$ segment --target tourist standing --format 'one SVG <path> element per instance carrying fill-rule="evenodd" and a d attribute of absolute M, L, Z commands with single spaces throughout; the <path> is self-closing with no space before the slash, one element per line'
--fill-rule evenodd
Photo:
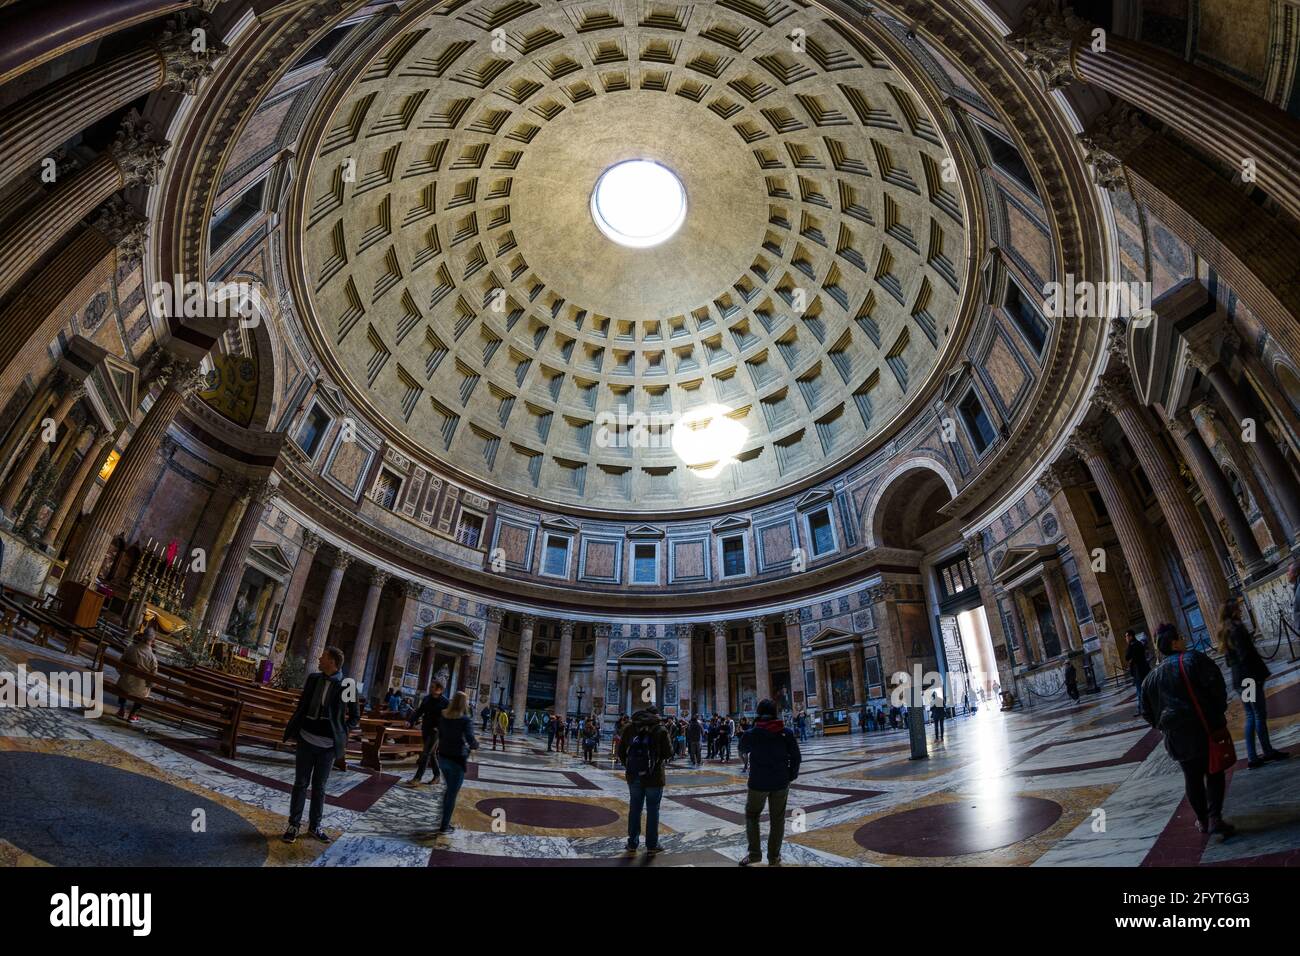
<path fill-rule="evenodd" d="M 145 700 L 150 696 L 152 684 L 147 677 L 123 671 L 118 677 L 119 699 L 118 718 L 134 723 L 139 721 L 138 714 Z M 141 632 L 134 637 L 132 643 L 122 655 L 120 663 L 152 676 L 156 675 L 159 667 L 154 650 L 156 631 L 155 624 L 151 620 Z M 129 716 L 127 712 L 128 698 L 131 702 Z"/>
<path fill-rule="evenodd" d="M 413 786 L 422 785 L 422 779 L 436 745 L 439 722 L 443 710 L 448 704 L 448 700 L 444 694 L 444 686 L 441 681 L 435 679 L 431 684 L 431 690 L 408 721 L 410 728 L 420 722 L 422 737 L 422 750 L 413 779 L 407 783 Z M 437 782 L 439 775 L 439 767 L 434 759 L 432 782 Z"/>
<path fill-rule="evenodd" d="M 439 835 L 453 832 L 451 821 L 457 797 L 466 775 L 469 754 L 479 746 L 472 730 L 468 696 L 464 691 L 456 693 L 442 713 L 439 725 L 438 763 L 446 784 L 443 799 Z M 503 710 L 499 715 L 502 719 L 502 734 L 505 732 L 506 715 Z"/>
<path fill-rule="evenodd" d="M 686 733 L 688 745 L 689 762 L 694 766 L 699 766 L 701 762 L 701 739 L 704 735 L 704 727 L 698 714 L 692 714 Z"/>
<path fill-rule="evenodd" d="M 320 842 L 329 843 L 330 839 L 321 826 L 327 782 L 335 761 L 345 757 L 347 728 L 359 723 L 359 713 L 355 701 L 344 702 L 345 691 L 341 670 L 345 655 L 340 648 L 332 646 L 326 648 L 318 660 L 319 670 L 307 677 L 295 711 L 286 726 L 282 740 L 296 743 L 294 784 L 291 793 L 288 827 L 282 838 L 285 843 L 295 843 L 300 827 L 309 784 L 311 793 L 308 831 Z"/>
<path fill-rule="evenodd" d="M 556 733 L 556 719 L 554 713 L 547 713 L 543 718 L 546 722 L 546 726 L 547 748 L 548 752 L 553 751 Z"/>
<path fill-rule="evenodd" d="M 931 712 L 931 716 L 934 727 L 934 739 L 937 741 L 944 739 L 944 727 L 946 712 L 942 699 L 937 695 L 932 699 Z"/>
<path fill-rule="evenodd" d="M 1171 624 L 1162 624 L 1157 631 L 1156 643 L 1163 660 L 1146 678 L 1141 695 L 1143 717 L 1152 726 L 1161 731 L 1167 752 L 1179 763 L 1184 776 L 1186 796 L 1196 815 L 1196 825 L 1201 832 L 1227 839 L 1236 829 L 1222 818 L 1225 789 L 1225 771 L 1236 759 L 1225 718 L 1227 703 L 1226 687 L 1220 669 L 1210 658 L 1198 651 L 1187 649 L 1183 640 Z"/>
<path fill-rule="evenodd" d="M 642 810 L 646 812 L 646 853 L 653 855 L 658 853 L 658 818 L 663 789 L 666 783 L 665 762 L 671 755 L 671 743 L 660 721 L 657 708 L 652 706 L 634 714 L 629 726 L 625 728 L 619 744 L 618 757 L 626 772 L 625 776 L 629 789 L 629 805 L 627 853 L 635 853 L 639 845 Z"/>
<path fill-rule="evenodd" d="M 745 814 L 748 854 L 739 861 L 742 867 L 762 860 L 760 837 L 760 818 L 766 806 L 769 813 L 769 831 L 767 857 L 769 865 L 780 865 L 780 853 L 784 830 L 784 820 L 790 783 L 797 778 L 802 755 L 794 735 L 777 716 L 776 706 L 772 700 L 764 699 L 758 703 L 755 726 L 741 737 L 738 747 L 749 763 L 748 787 Z"/>
<path fill-rule="evenodd" d="M 1077 673 L 1072 663 L 1067 663 L 1063 674 L 1065 690 L 1072 701 L 1078 701 L 1080 697 L 1077 684 Z"/>
<path fill-rule="evenodd" d="M 485 704 L 480 713 L 482 721 L 482 732 L 487 733 L 489 729 L 489 724 L 494 714 L 494 707 L 490 704 Z"/>
<path fill-rule="evenodd" d="M 1230 669 L 1233 686 L 1241 698 L 1245 712 L 1245 738 L 1249 769 L 1256 769 L 1263 766 L 1266 762 L 1289 758 L 1289 752 L 1275 750 L 1270 741 L 1267 720 L 1265 683 L 1270 671 L 1255 645 L 1254 637 L 1246 628 L 1242 620 L 1242 609 L 1239 599 L 1229 599 L 1222 609 L 1219 636 L 1220 648 Z M 1256 750 L 1256 738 L 1260 749 Z"/>
<path fill-rule="evenodd" d="M 731 741 L 733 725 L 729 717 L 723 717 L 719 722 L 719 727 L 717 743 L 717 751 L 719 759 L 723 762 L 729 762 L 731 754 Z"/>
<path fill-rule="evenodd" d="M 1151 669 L 1146 644 L 1138 638 L 1133 629 L 1125 630 L 1126 649 L 1125 656 L 1127 668 L 1137 693 L 1139 714 L 1141 714 L 1141 693 L 1142 685 Z"/>
<path fill-rule="evenodd" d="M 492 746 L 492 750 L 495 751 L 498 738 L 500 739 L 502 751 L 506 751 L 506 737 L 509 731 L 510 725 L 510 721 L 509 714 L 504 710 L 498 709 L 493 726 Z"/>

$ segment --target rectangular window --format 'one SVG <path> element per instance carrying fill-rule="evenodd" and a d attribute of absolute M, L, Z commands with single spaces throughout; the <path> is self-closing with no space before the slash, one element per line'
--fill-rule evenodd
<path fill-rule="evenodd" d="M 652 544 L 639 544 L 634 547 L 633 583 L 642 584 L 657 584 L 657 547 Z"/>
<path fill-rule="evenodd" d="M 723 570 L 724 577 L 746 574 L 746 557 L 743 537 L 735 536 L 722 540 Z"/>
<path fill-rule="evenodd" d="M 220 248 L 262 211 L 263 196 L 266 180 L 262 179 L 247 189 L 232 203 L 219 213 L 214 215 L 210 228 L 210 252 Z"/>
<path fill-rule="evenodd" d="M 821 555 L 834 550 L 835 545 L 829 510 L 824 508 L 809 515 L 808 524 L 814 555 Z"/>
<path fill-rule="evenodd" d="M 1032 176 L 1019 151 L 1013 144 L 1001 136 L 981 126 L 981 131 L 993 163 L 1037 198 L 1038 193 Z"/>
<path fill-rule="evenodd" d="M 309 459 L 314 458 L 324 434 L 330 423 L 331 419 L 320 407 L 313 407 L 301 426 L 296 439 L 297 444 L 305 452 Z"/>
<path fill-rule="evenodd" d="M 977 453 L 982 454 L 997 438 L 996 432 L 976 393 L 972 390 L 968 393 L 959 406 L 959 411 L 965 423 Z"/>
<path fill-rule="evenodd" d="M 549 534 L 546 539 L 543 573 L 550 576 L 561 577 L 567 576 L 567 569 L 569 545 L 569 538 Z"/>
<path fill-rule="evenodd" d="M 1038 311 L 1025 297 L 1016 283 L 1009 280 L 1004 306 L 1008 313 L 1035 354 L 1040 357 L 1048 340 L 1049 330 L 1046 322 Z"/>
<path fill-rule="evenodd" d="M 458 542 L 472 548 L 478 547 L 483 527 L 483 521 L 481 517 L 471 514 L 463 513 L 459 516 L 456 538 Z"/>
<path fill-rule="evenodd" d="M 383 469 L 378 477 L 372 497 L 375 502 L 386 509 L 393 510 L 396 506 L 401 486 L 401 479 L 389 470 Z"/>

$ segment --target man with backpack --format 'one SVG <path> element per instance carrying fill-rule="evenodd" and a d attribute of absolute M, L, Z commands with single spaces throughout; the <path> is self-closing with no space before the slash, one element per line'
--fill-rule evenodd
<path fill-rule="evenodd" d="M 619 742 L 618 759 L 625 766 L 630 799 L 629 806 L 627 853 L 635 854 L 639 845 L 641 817 L 643 805 L 646 813 L 646 846 L 648 855 L 658 854 L 658 823 L 659 809 L 666 780 L 665 763 L 672 755 L 672 746 L 667 732 L 660 721 L 657 708 L 652 706 L 634 714 L 630 725 L 625 728 Z"/>
<path fill-rule="evenodd" d="M 778 717 L 775 703 L 767 698 L 758 704 L 756 723 L 740 738 L 739 749 L 749 760 L 748 790 L 745 811 L 748 854 L 738 862 L 742 867 L 761 861 L 760 818 L 766 804 L 770 814 L 768 846 L 768 865 L 780 865 L 780 851 L 784 833 L 784 819 L 790 783 L 797 778 L 801 760 L 801 753 L 794 734 Z"/>
<path fill-rule="evenodd" d="M 692 714 L 686 733 L 688 745 L 689 760 L 692 766 L 699 766 L 701 762 L 701 739 L 704 734 L 703 724 L 698 714 Z"/>

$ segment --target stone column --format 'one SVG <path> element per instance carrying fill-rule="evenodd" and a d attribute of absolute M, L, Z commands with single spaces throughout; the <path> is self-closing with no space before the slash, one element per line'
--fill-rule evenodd
<path fill-rule="evenodd" d="M 163 32 L 152 43 L 89 66 L 44 87 L 0 113 L 0 187 L 86 127 L 160 88 L 193 95 L 201 78 L 212 74 L 214 58 L 226 51 L 208 20 L 188 17 L 169 20 Z M 193 28 L 205 29 L 205 52 L 194 52 Z"/>
<path fill-rule="evenodd" d="M 1188 360 L 1210 383 L 1218 393 L 1239 427 L 1243 427 L 1246 420 L 1253 420 L 1256 424 L 1254 440 L 1250 447 L 1258 458 L 1268 482 L 1275 492 L 1291 530 L 1293 543 L 1300 539 L 1300 486 L 1273 439 L 1248 403 L 1244 395 L 1217 357 L 1204 353 L 1192 351 Z"/>
<path fill-rule="evenodd" d="M 501 625 L 505 613 L 498 607 L 490 605 L 487 609 L 487 621 L 482 655 L 478 671 L 478 689 L 470 689 L 471 699 L 477 701 L 476 710 L 491 701 L 495 673 L 496 657 Z"/>
<path fill-rule="evenodd" d="M 64 181 L 27 211 L 11 221 L 0 238 L 0 299 L 9 293 L 26 273 L 43 258 L 70 229 L 118 190 L 153 184 L 167 144 L 153 140 L 152 126 L 133 111 L 126 118 L 112 146 L 79 172 Z"/>
<path fill-rule="evenodd" d="M 202 632 L 209 636 L 220 636 L 226 625 L 236 601 L 245 570 L 249 551 L 254 540 L 267 504 L 276 492 L 278 486 L 268 478 L 261 478 L 248 484 L 241 497 L 247 499 L 242 515 L 225 553 L 203 620 Z"/>
<path fill-rule="evenodd" d="M 14 528 L 30 539 L 36 534 L 41 510 L 48 500 L 50 494 L 57 490 L 57 485 L 85 435 L 93 430 L 93 426 L 88 425 L 80 428 L 69 425 L 63 432 L 52 452 L 48 462 L 43 464 L 39 462 L 30 480 L 30 486 L 19 498 L 13 514 Z"/>
<path fill-rule="evenodd" d="M 887 685 L 894 674 L 901 672 L 911 673 L 908 667 L 908 648 L 904 647 L 901 623 L 898 618 L 896 603 L 899 595 L 899 584 L 883 581 L 868 590 L 869 601 L 873 606 L 873 617 L 879 638 L 884 675 Z"/>
<path fill-rule="evenodd" d="M 522 727 L 526 728 L 527 687 L 531 666 L 531 656 L 536 616 L 524 613 L 521 617 L 521 627 L 513 699 L 513 708 L 516 719 L 512 728 L 512 733 Z"/>
<path fill-rule="evenodd" d="M 1176 620 L 1160 568 L 1151 549 L 1149 530 L 1144 519 L 1139 514 L 1129 491 L 1120 481 L 1104 447 L 1098 429 L 1081 425 L 1070 438 L 1070 447 L 1087 466 L 1110 517 L 1141 604 L 1148 635 L 1153 639 L 1157 627 L 1162 623 L 1172 623 Z M 1112 564 L 1108 563 L 1104 573 L 1115 574 Z"/>
<path fill-rule="evenodd" d="M 400 661 L 403 680 L 406 670 L 407 662 L 416 623 L 420 598 L 423 592 L 423 586 L 417 582 L 403 581 L 402 586 L 403 605 L 397 633 L 391 652 L 385 663 L 384 678 L 385 685 L 393 680 L 393 672 Z M 402 680 L 398 680 L 397 685 L 400 694 Z"/>
<path fill-rule="evenodd" d="M 1232 169 L 1240 169 L 1243 157 L 1256 159 L 1256 179 L 1261 188 L 1295 219 L 1300 221 L 1300 166 L 1295 161 L 1295 144 L 1300 141 L 1300 121 L 1239 85 L 1153 45 L 1128 39 L 1110 30 L 1106 35 L 1105 51 L 1093 52 L 1091 33 L 1093 26 L 1070 14 L 1058 15 L 1054 0 L 1040 0 L 1027 8 L 1019 28 L 1008 38 L 1025 53 L 1027 65 L 1043 74 L 1048 87 L 1062 87 L 1074 79 L 1096 86 L 1155 117 L 1189 141 L 1197 143 Z"/>
<path fill-rule="evenodd" d="M 381 569 L 372 569 L 370 576 L 368 589 L 352 653 L 354 664 L 351 670 L 362 692 L 366 692 L 366 665 L 374 632 L 378 609 L 383 590 L 392 575 Z"/>
<path fill-rule="evenodd" d="M 1013 686 L 1012 658 L 985 553 L 983 534 L 978 532 L 965 539 L 967 554 L 985 610 L 987 625 L 994 652 L 995 665 L 998 669 L 998 678 L 1000 685 L 1009 687 Z M 1002 648 L 1001 658 L 996 653 L 998 648 Z"/>
<path fill-rule="evenodd" d="M 792 712 L 796 712 L 796 692 L 806 708 L 806 683 L 802 650 L 800 612 L 796 609 L 790 609 L 783 613 L 787 647 L 788 664 L 790 673 L 790 705 Z"/>
<path fill-rule="evenodd" d="M 83 47 L 102 38 L 171 12 L 194 6 L 202 0 L 122 0 L 109 4 L 79 0 L 56 0 L 52 2 L 28 3 L 20 7 L 12 0 L 0 0 L 0 8 L 13 3 L 6 26 L 10 42 L 0 54 L 0 85 L 7 82 L 66 53 Z M 100 76 L 79 76 L 78 80 L 104 82 Z"/>
<path fill-rule="evenodd" d="M 307 655 L 307 664 L 309 671 L 314 668 L 317 660 L 327 647 L 333 615 L 346 570 L 354 560 L 353 556 L 347 552 L 340 550 L 334 556 L 322 599 L 319 613 Z"/>
<path fill-rule="evenodd" d="M 766 620 L 760 617 L 750 619 L 749 624 L 753 631 L 756 677 L 756 693 L 759 701 L 771 698 L 771 692 L 769 666 L 766 635 Z"/>
<path fill-rule="evenodd" d="M 93 584 L 114 535 L 120 530 L 127 513 L 144 487 L 144 479 L 156 466 L 156 456 L 163 437 L 188 395 L 198 390 L 203 380 L 196 366 L 173 359 L 163 371 L 165 380 L 161 391 L 132 437 L 113 473 L 96 502 L 87 527 L 68 563 L 64 579 L 89 586 Z"/>
<path fill-rule="evenodd" d="M 1053 624 L 1058 633 L 1062 655 L 1081 650 L 1081 644 L 1068 593 L 1059 564 L 1053 561 L 1044 566 L 1043 577 L 1044 586 L 1053 620 Z"/>
<path fill-rule="evenodd" d="M 713 621 L 711 625 L 714 637 L 715 661 L 715 712 L 721 715 L 726 715 L 730 713 L 727 652 L 727 637 L 728 621 Z"/>
<path fill-rule="evenodd" d="M 304 530 L 303 539 L 286 592 L 277 627 L 285 629 L 288 633 L 290 639 L 285 648 L 286 655 L 292 640 L 292 635 L 303 595 L 317 551 L 322 543 L 321 538 L 310 530 Z M 277 666 L 283 658 L 283 654 L 276 657 Z"/>
<path fill-rule="evenodd" d="M 250 488 L 245 478 L 232 472 L 225 472 L 218 479 L 217 488 L 231 498 L 206 559 L 206 568 L 193 602 L 192 617 L 203 622 L 230 543 L 233 539 L 239 522 L 244 513 Z"/>
<path fill-rule="evenodd" d="M 50 519 L 41 538 L 41 543 L 47 550 L 52 549 L 70 515 L 77 514 L 104 461 L 114 438 L 113 434 L 105 433 L 97 436 L 79 463 L 54 515 Z"/>
<path fill-rule="evenodd" d="M 832 709 L 832 705 L 827 676 L 825 658 L 817 655 L 813 659 L 818 706 L 818 710 L 823 713 Z"/>
<path fill-rule="evenodd" d="M 560 622 L 560 648 L 557 666 L 557 676 L 555 696 L 555 706 L 557 714 L 564 716 L 568 714 L 570 681 L 570 674 L 572 662 L 572 647 L 574 627 L 574 621 L 565 620 Z"/>
<path fill-rule="evenodd" d="M 1123 374 L 1108 373 L 1098 384 L 1093 398 L 1115 416 L 1149 481 L 1172 533 L 1207 625 L 1212 629 L 1227 595 L 1223 572 L 1205 528 L 1166 448 L 1158 442 L 1144 411 L 1139 405 Z"/>
<path fill-rule="evenodd" d="M 1242 578 L 1253 577 L 1267 568 L 1264 558 L 1240 504 L 1228 484 L 1227 479 L 1189 414 L 1185 411 L 1168 421 L 1170 429 L 1177 439 L 1216 516 L 1226 524 L 1242 564 L 1241 570 Z"/>
<path fill-rule="evenodd" d="M 1218 410 L 1211 405 L 1203 403 L 1191 408 L 1192 417 L 1208 447 L 1222 446 L 1225 454 L 1257 506 L 1267 534 L 1267 541 L 1262 543 L 1256 535 L 1256 545 L 1271 543 L 1284 553 L 1290 550 L 1290 536 L 1281 515 L 1281 506 L 1277 503 L 1272 489 L 1265 484 L 1266 480 L 1256 459 L 1245 450 L 1235 433 L 1227 428 Z"/>
<path fill-rule="evenodd" d="M 860 643 L 855 642 L 850 648 L 849 653 L 853 686 L 853 707 L 861 707 L 865 702 L 864 667 L 862 648 Z"/>
<path fill-rule="evenodd" d="M 1043 662 L 1047 658 L 1045 645 L 1043 642 L 1038 618 L 1034 604 L 1023 588 L 1018 587 L 1011 590 L 1010 594 L 1018 609 L 1024 625 L 1024 648 L 1027 666 L 1034 666 Z"/>
<path fill-rule="evenodd" d="M 0 476 L 6 474 L 9 465 L 37 427 L 37 423 L 57 401 L 55 387 L 62 377 L 57 370 L 45 379 L 24 409 L 17 423 L 11 428 L 0 448 Z M 15 393 L 19 383 L 30 369 L 24 367 L 22 376 L 15 376 L 11 381 L 0 376 L 0 395 L 11 395 Z M 0 357 L 4 352 L 4 343 L 7 339 L 7 326 L 0 324 Z"/>
<path fill-rule="evenodd" d="M 269 656 L 273 652 L 275 635 L 271 629 L 275 619 L 275 607 L 282 605 L 286 590 L 286 583 L 281 581 L 272 582 L 270 597 L 265 606 L 263 614 L 257 626 L 258 639 L 256 647 L 258 653 Z"/>
<path fill-rule="evenodd" d="M 69 241 L 13 294 L 0 312 L 0 395 L 13 394 L 32 368 L 44 360 L 50 344 L 58 335 L 67 320 L 60 303 L 79 290 L 86 291 L 104 284 L 117 266 L 138 261 L 143 250 L 148 223 L 119 196 L 114 195 L 95 212 L 91 228 L 77 228 Z M 0 454 L 0 462 L 9 461 L 7 442 L 6 451 Z"/>
<path fill-rule="evenodd" d="M 421 646 L 422 650 L 419 670 L 417 678 L 417 696 L 421 698 L 429 692 L 433 673 L 433 666 L 436 645 L 431 636 L 426 633 L 422 639 Z"/>
<path fill-rule="evenodd" d="M 673 626 L 677 646 L 678 668 L 678 691 L 676 703 L 679 709 L 679 717 L 686 717 L 695 711 L 692 682 L 693 678 L 693 625 L 688 623 L 678 623 Z M 686 707 L 682 706 L 682 701 L 686 701 Z"/>
<path fill-rule="evenodd" d="M 18 518 L 13 511 L 27 483 L 50 444 L 44 440 L 44 434 L 51 422 L 56 436 L 60 427 L 72 409 L 88 393 L 84 383 L 78 382 L 66 388 L 54 409 L 46 419 L 38 420 L 36 431 L 30 444 L 9 475 L 0 499 L 0 513 L 10 520 Z"/>

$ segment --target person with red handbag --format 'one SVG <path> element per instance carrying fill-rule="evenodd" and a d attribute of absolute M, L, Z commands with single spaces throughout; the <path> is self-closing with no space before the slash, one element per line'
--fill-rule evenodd
<path fill-rule="evenodd" d="M 1202 832 L 1225 840 L 1236 831 L 1222 816 L 1226 784 L 1224 772 L 1236 762 L 1235 746 L 1226 724 L 1227 694 L 1226 684 L 1218 665 L 1202 652 L 1188 649 L 1173 624 L 1160 624 L 1155 641 L 1163 660 L 1143 681 L 1140 698 L 1143 718 L 1162 733 L 1167 751 L 1180 765 L 1185 779 L 1186 796 L 1196 815 L 1197 827 Z"/>

